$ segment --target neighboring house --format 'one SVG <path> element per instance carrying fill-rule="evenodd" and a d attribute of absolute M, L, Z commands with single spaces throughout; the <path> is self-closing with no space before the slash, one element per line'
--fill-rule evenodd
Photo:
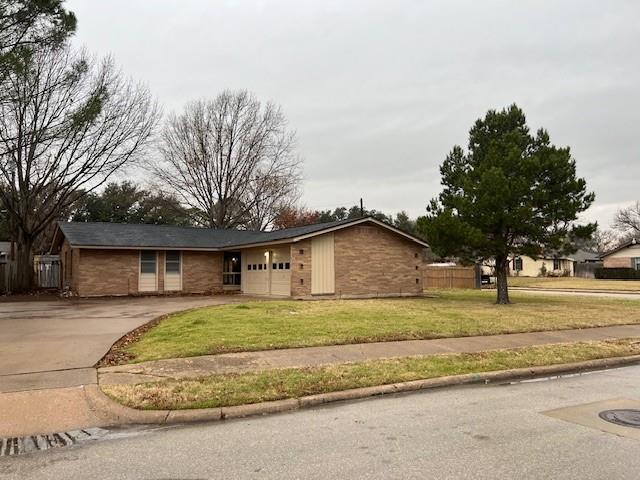
<path fill-rule="evenodd" d="M 640 241 L 634 238 L 611 251 L 601 256 L 604 268 L 632 268 L 640 271 Z"/>
<path fill-rule="evenodd" d="M 562 255 L 544 255 L 537 259 L 526 256 L 515 256 L 510 259 L 510 276 L 519 276 L 534 277 L 541 276 L 544 271 L 545 275 L 554 276 L 559 276 L 563 275 L 570 276 L 574 276 L 574 258 Z"/>
<path fill-rule="evenodd" d="M 570 255 L 545 255 L 537 259 L 534 259 L 527 256 L 519 256 L 511 258 L 510 263 L 510 274 L 513 276 L 525 276 L 529 277 L 540 276 L 544 266 L 547 276 L 578 276 L 586 278 L 593 278 L 593 271 L 600 266 L 600 261 L 597 253 L 584 250 L 578 250 Z"/>
<path fill-rule="evenodd" d="M 423 250 L 428 247 L 424 241 L 376 219 L 362 218 L 266 232 L 133 224 L 62 222 L 58 224 L 52 244 L 52 253 L 59 253 L 62 265 L 61 287 L 81 296 L 123 295 L 178 293 L 218 293 L 227 290 L 236 290 L 249 294 L 307 297 L 317 295 L 355 296 L 416 295 L 423 292 L 421 271 Z"/>
<path fill-rule="evenodd" d="M 543 269 L 546 276 L 558 276 L 565 275 L 574 276 L 575 272 L 575 262 L 572 257 L 560 255 L 554 256 L 543 256 L 537 259 L 522 255 L 509 257 L 509 275 L 514 276 L 537 277 L 542 275 Z M 491 259 L 482 265 L 482 276 L 495 276 L 494 261 Z"/>

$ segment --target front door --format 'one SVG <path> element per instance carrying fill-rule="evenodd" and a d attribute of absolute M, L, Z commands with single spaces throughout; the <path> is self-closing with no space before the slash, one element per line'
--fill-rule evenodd
<path fill-rule="evenodd" d="M 157 291 L 157 252 L 152 250 L 141 250 L 140 255 L 139 284 L 138 287 L 139 292 L 153 292 Z"/>
<path fill-rule="evenodd" d="M 225 290 L 239 290 L 241 286 L 241 252 L 224 252 L 223 265 L 223 286 Z"/>

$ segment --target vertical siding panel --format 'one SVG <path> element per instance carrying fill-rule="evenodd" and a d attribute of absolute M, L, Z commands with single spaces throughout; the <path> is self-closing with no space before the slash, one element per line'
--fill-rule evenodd
<path fill-rule="evenodd" d="M 311 294 L 331 294 L 335 293 L 335 276 L 334 243 L 334 233 L 331 233 L 312 238 L 311 260 L 312 273 Z"/>

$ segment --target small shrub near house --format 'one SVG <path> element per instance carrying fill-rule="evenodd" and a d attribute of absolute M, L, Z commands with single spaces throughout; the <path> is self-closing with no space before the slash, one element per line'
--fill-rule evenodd
<path fill-rule="evenodd" d="M 537 276 L 542 277 L 546 277 L 548 273 L 548 271 L 545 264 L 543 263 L 540 269 L 539 275 Z"/>

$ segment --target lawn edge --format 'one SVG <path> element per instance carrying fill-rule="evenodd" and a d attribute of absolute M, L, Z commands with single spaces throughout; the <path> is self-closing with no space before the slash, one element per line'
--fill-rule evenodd
<path fill-rule="evenodd" d="M 108 413 L 115 422 L 107 426 L 131 424 L 155 424 L 162 425 L 217 421 L 291 411 L 342 401 L 357 400 L 380 395 L 477 384 L 485 384 L 542 377 L 558 374 L 567 374 L 612 368 L 640 363 L 640 354 L 621 357 L 612 357 L 569 363 L 449 376 L 352 389 L 273 401 L 227 407 L 196 409 L 152 410 L 140 410 L 125 406 L 107 396 L 98 385 L 85 386 L 86 395 L 95 409 Z"/>
<path fill-rule="evenodd" d="M 215 304 L 214 304 L 177 310 L 172 312 L 166 313 L 153 318 L 141 325 L 127 332 L 112 343 L 109 349 L 92 367 L 97 369 L 105 367 L 125 365 L 141 362 L 119 362 L 120 358 L 118 354 L 126 345 L 137 342 L 143 334 L 156 326 L 163 321 L 176 314 L 181 314 L 186 313 L 204 308 L 219 307 L 224 306 L 229 304 Z"/>

